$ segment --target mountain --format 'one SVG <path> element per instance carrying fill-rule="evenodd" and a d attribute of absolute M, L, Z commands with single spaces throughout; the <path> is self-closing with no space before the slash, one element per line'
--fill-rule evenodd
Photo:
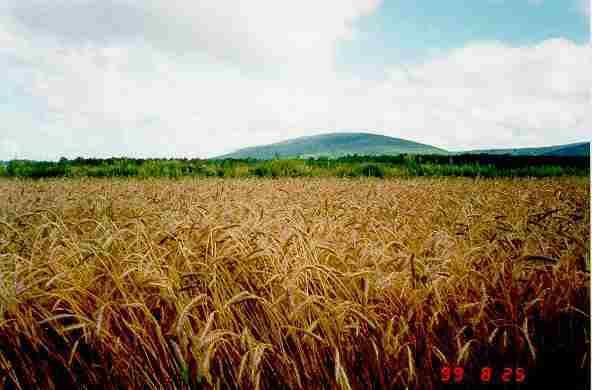
<path fill-rule="evenodd" d="M 555 156 L 590 156 L 590 142 L 586 143 L 580 143 L 565 145 L 557 146 L 552 150 L 547 151 L 542 155 Z"/>
<path fill-rule="evenodd" d="M 554 156 L 558 157 L 577 156 L 590 156 L 590 142 L 580 142 L 569 144 L 559 145 L 544 147 L 520 148 L 508 149 L 497 149 L 477 150 L 473 150 L 465 152 L 460 152 L 456 154 L 462 153 L 481 154 L 509 155 L 518 156 Z"/>
<path fill-rule="evenodd" d="M 380 155 L 413 154 L 483 154 L 525 156 L 554 156 L 558 157 L 577 156 L 590 156 L 590 142 L 583 142 L 543 147 L 474 150 L 454 152 L 449 152 L 443 149 L 432 146 L 403 139 L 369 133 L 330 133 L 320 135 L 301 137 L 267 145 L 244 148 L 216 158 L 248 158 L 265 159 L 295 157 L 307 158 L 312 157 L 338 157 L 348 155 Z"/>
<path fill-rule="evenodd" d="M 217 158 L 244 158 L 271 159 L 275 157 L 300 157 L 304 158 L 325 156 L 330 157 L 338 157 L 348 155 L 390 155 L 407 153 L 408 154 L 448 154 L 445 150 L 432 146 L 398 138 L 368 133 L 330 133 L 321 135 L 301 137 L 268 145 L 245 148 L 219 157 Z"/>

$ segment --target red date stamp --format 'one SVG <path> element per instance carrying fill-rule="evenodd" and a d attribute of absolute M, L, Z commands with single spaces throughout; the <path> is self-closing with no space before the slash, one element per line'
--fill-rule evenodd
<path fill-rule="evenodd" d="M 487 366 L 480 369 L 478 381 L 476 378 L 467 378 L 464 367 L 458 366 L 443 366 L 440 371 L 440 378 L 442 383 L 447 384 L 460 384 L 468 382 L 479 382 L 483 384 L 497 383 L 502 384 L 512 384 L 510 383 L 520 384 L 525 383 L 527 377 L 525 369 L 520 367 L 505 367 L 502 369 L 495 370 Z"/>

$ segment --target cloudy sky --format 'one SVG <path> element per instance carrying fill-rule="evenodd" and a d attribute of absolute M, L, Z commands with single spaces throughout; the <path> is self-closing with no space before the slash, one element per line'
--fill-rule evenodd
<path fill-rule="evenodd" d="M 538 146 L 589 140 L 592 127 L 591 109 L 590 0 L 248 0 L 4 0 L 0 2 L 0 158 L 56 159 L 62 156 L 209 157 L 247 146 L 279 141 L 293 137 L 339 131 L 366 131 L 414 140 L 453 150 L 498 147 Z"/>

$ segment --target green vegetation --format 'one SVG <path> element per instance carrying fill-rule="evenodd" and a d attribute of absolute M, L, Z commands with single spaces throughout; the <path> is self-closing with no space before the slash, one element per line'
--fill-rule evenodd
<path fill-rule="evenodd" d="M 507 154 L 515 156 L 590 156 L 590 142 L 579 142 L 579 143 L 542 147 L 541 147 L 506 149 L 494 149 L 473 151 L 472 153 L 495 154 Z"/>
<path fill-rule="evenodd" d="M 169 178 L 188 177 L 224 177 L 229 178 L 252 177 L 376 177 L 380 178 L 425 176 L 432 177 L 452 176 L 493 178 L 498 177 L 547 177 L 570 176 L 589 176 L 589 159 L 584 157 L 517 156 L 499 155 L 464 155 L 452 156 L 430 155 L 366 156 L 353 155 L 334 159 L 324 158 L 262 160 L 248 159 L 217 159 L 213 160 L 187 159 L 151 159 L 147 160 L 122 158 L 102 159 L 82 159 L 68 160 L 63 158 L 58 162 L 15 160 L 0 166 L 0 176 L 28 178 L 63 177 L 165 177 Z"/>
<path fill-rule="evenodd" d="M 259 159 L 290 158 L 329 157 L 333 158 L 356 154 L 370 156 L 403 154 L 448 154 L 445 150 L 431 146 L 407 140 L 369 133 L 333 133 L 306 137 L 301 137 L 268 145 L 245 148 L 219 158 L 254 158 Z"/>
<path fill-rule="evenodd" d="M 374 164 L 369 164 L 365 164 L 355 165 L 350 171 L 350 176 L 357 177 L 376 177 L 383 178 L 385 175 L 385 170 L 382 165 Z"/>
<path fill-rule="evenodd" d="M 356 154 L 367 156 L 397 155 L 401 154 L 418 155 L 451 155 L 456 156 L 467 153 L 476 154 L 506 155 L 517 156 L 554 156 L 558 157 L 575 156 L 590 156 L 590 142 L 583 142 L 543 147 L 506 149 L 477 150 L 466 152 L 450 152 L 440 148 L 403 139 L 368 133 L 330 133 L 320 135 L 296 138 L 272 144 L 245 148 L 220 157 L 222 159 L 232 158 L 239 159 L 252 158 L 259 159 L 290 158 L 316 158 L 321 157 L 338 158 Z"/>
<path fill-rule="evenodd" d="M 534 177 L 589 176 L 589 143 L 579 143 L 538 148 L 483 150 L 463 154 L 451 153 L 439 148 L 402 139 L 367 133 L 335 133 L 308 137 L 302 137 L 269 145 L 243 149 L 231 154 L 210 160 L 194 159 L 132 159 L 128 158 L 92 159 L 79 158 L 72 160 L 63 158 L 56 162 L 19 160 L 0 162 L 0 177 L 38 178 L 55 177 L 164 177 L 168 178 L 191 177 L 221 177 L 230 178 L 253 177 L 376 177 L 380 178 L 425 176 L 432 177 L 456 176 L 467 177 Z"/>

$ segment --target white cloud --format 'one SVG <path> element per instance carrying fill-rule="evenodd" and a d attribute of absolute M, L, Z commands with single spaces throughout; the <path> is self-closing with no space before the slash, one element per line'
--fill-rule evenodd
<path fill-rule="evenodd" d="M 7 18 L 23 34 L 38 34 L 59 39 L 72 45 L 137 45 L 143 43 L 176 55 L 184 55 L 197 51 L 215 59 L 249 66 L 274 68 L 281 64 L 327 66 L 331 64 L 332 48 L 337 40 L 346 39 L 352 35 L 352 25 L 359 18 L 376 10 L 382 0 L 315 0 L 281 1 L 255 0 L 234 2 L 215 0 L 186 1 L 182 0 L 147 0 L 143 1 L 123 0 L 9 0 L 4 7 Z"/>
<path fill-rule="evenodd" d="M 592 122 L 589 114 L 590 62 L 588 47 L 560 39 L 546 41 L 531 47 L 512 47 L 501 43 L 479 42 L 440 55 L 424 63 L 406 67 L 392 65 L 385 80 L 377 81 L 340 74 L 333 69 L 333 53 L 337 40 L 348 39 L 357 18 L 376 9 L 377 1 L 301 2 L 252 2 L 259 7 L 232 10 L 221 2 L 188 6 L 179 0 L 166 9 L 154 0 L 141 12 L 128 10 L 128 15 L 157 12 L 162 26 L 145 16 L 126 30 L 92 24 L 84 1 L 78 0 L 79 8 L 56 7 L 69 14 L 60 16 L 55 9 L 38 12 L 49 20 L 42 28 L 34 25 L 30 9 L 13 6 L 0 26 L 0 73 L 7 76 L 3 82 L 18 98 L 0 93 L 0 113 L 3 119 L 0 135 L 0 159 L 18 157 L 41 158 L 124 155 L 143 156 L 212 156 L 244 146 L 277 141 L 292 137 L 338 130 L 365 130 L 411 139 L 453 149 L 554 144 L 586 139 Z M 103 2 L 97 15 L 113 13 L 116 6 L 136 7 L 136 3 L 112 0 Z M 79 17 L 80 27 L 58 25 L 67 17 Z M 222 32 L 218 23 L 223 20 L 235 26 L 232 32 Z M 305 32 L 320 29 L 317 39 Z M 266 9 L 274 18 L 264 17 Z"/>

